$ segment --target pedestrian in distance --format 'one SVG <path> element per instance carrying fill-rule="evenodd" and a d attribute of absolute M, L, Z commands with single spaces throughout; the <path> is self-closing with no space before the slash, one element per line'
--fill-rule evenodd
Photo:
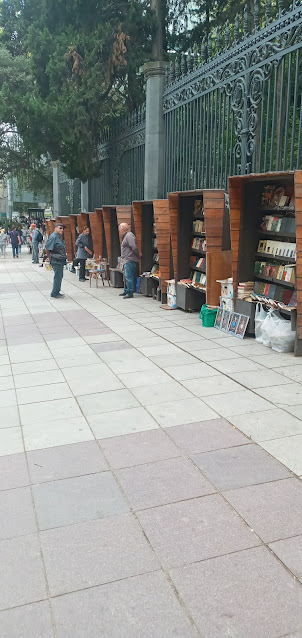
<path fill-rule="evenodd" d="M 21 241 L 18 232 L 14 226 L 13 229 L 8 233 L 9 235 L 12 248 L 13 258 L 18 258 L 19 256 L 19 244 Z"/>
<path fill-rule="evenodd" d="M 124 269 L 124 275 L 125 283 L 124 292 L 119 295 L 126 299 L 133 298 L 133 294 L 135 289 L 136 274 L 139 261 L 139 252 L 135 235 L 130 230 L 128 224 L 122 223 L 119 227 L 119 231 L 122 239 L 121 244 L 121 258 Z"/>
<path fill-rule="evenodd" d="M 76 241 L 77 252 L 76 257 L 80 265 L 79 282 L 84 282 L 88 279 L 85 277 L 85 273 L 86 261 L 89 255 L 92 256 L 93 254 L 89 247 L 89 242 L 88 238 L 90 231 L 89 227 L 85 226 L 82 233 L 79 236 Z"/>
<path fill-rule="evenodd" d="M 32 263 L 38 264 L 39 262 L 39 244 L 43 242 L 43 236 L 39 229 L 39 228 L 36 227 L 33 232 L 32 239 L 32 248 L 33 258 Z"/>
<path fill-rule="evenodd" d="M 6 234 L 4 229 L 1 229 L 0 234 L 0 249 L 2 257 L 5 258 L 6 252 L 7 243 L 8 239 L 8 235 Z"/>
<path fill-rule="evenodd" d="M 64 294 L 60 292 L 63 276 L 63 270 L 67 260 L 66 247 L 63 238 L 64 228 L 67 228 L 61 223 L 55 223 L 54 232 L 50 235 L 45 245 L 45 248 L 47 252 L 48 258 L 53 269 L 54 273 L 53 287 L 50 296 L 53 298 L 59 298 L 64 297 Z"/>

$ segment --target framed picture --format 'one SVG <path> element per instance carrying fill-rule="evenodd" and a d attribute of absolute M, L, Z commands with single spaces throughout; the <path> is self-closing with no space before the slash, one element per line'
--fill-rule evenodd
<path fill-rule="evenodd" d="M 240 318 L 240 315 L 236 313 L 231 313 L 230 319 L 229 322 L 228 332 L 233 335 L 236 335 L 236 333 Z"/>
<path fill-rule="evenodd" d="M 215 322 L 214 327 L 220 330 L 222 325 L 223 309 L 219 308 L 217 312 Z"/>
<path fill-rule="evenodd" d="M 240 315 L 240 317 L 237 328 L 235 336 L 238 338 L 243 339 L 246 331 L 247 326 L 249 321 L 249 317 L 244 315 Z"/>
<path fill-rule="evenodd" d="M 223 315 L 222 321 L 221 330 L 225 332 L 228 332 L 228 329 L 231 312 L 227 310 L 224 310 Z"/>

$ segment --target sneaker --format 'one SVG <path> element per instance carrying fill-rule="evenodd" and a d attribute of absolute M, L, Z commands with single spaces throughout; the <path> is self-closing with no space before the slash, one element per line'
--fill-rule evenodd
<path fill-rule="evenodd" d="M 124 293 L 120 293 L 119 296 L 124 297 L 125 297 L 127 293 L 123 292 Z"/>
<path fill-rule="evenodd" d="M 84 278 L 86 279 L 79 279 L 80 282 L 84 282 L 88 279 Z"/>
<path fill-rule="evenodd" d="M 133 295 L 131 295 L 127 294 L 122 297 L 125 299 L 129 299 L 133 298 Z"/>
<path fill-rule="evenodd" d="M 62 293 L 58 293 L 58 295 L 50 295 L 52 299 L 53 298 L 62 298 L 66 296 Z"/>

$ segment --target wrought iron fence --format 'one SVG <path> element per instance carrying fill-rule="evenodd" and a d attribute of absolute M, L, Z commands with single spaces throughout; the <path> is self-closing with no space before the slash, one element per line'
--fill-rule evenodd
<path fill-rule="evenodd" d="M 285 12 L 283 0 L 279 1 L 273 20 L 271 1 L 266 2 L 266 9 L 262 26 L 259 2 L 255 0 L 251 29 L 246 8 L 241 24 L 238 15 L 232 30 L 227 22 L 223 34 L 217 30 L 214 41 L 211 34 L 207 42 L 203 41 L 200 53 L 195 47 L 194 52 L 173 61 L 168 71 L 164 99 L 165 137 L 165 191 L 184 190 L 199 187 L 227 187 L 227 178 L 231 174 L 302 168 L 302 139 L 302 5 L 301 0 L 294 2 L 290 12 Z"/>
<path fill-rule="evenodd" d="M 290 11 L 284 11 L 284 0 L 278 0 L 273 6 L 271 0 L 266 0 L 264 11 L 258 0 L 254 0 L 253 15 L 249 16 L 246 7 L 242 19 L 237 16 L 232 27 L 227 21 L 223 31 L 218 30 L 194 50 L 173 59 L 167 73 L 164 95 L 163 110 L 165 125 L 165 192 L 212 187 L 227 188 L 228 175 L 302 168 L 302 0 L 293 0 Z M 100 149 L 101 176 L 90 183 L 90 209 L 112 203 L 128 204 L 137 199 L 144 198 L 145 109 L 118 121 L 114 127 L 105 129 Z"/>

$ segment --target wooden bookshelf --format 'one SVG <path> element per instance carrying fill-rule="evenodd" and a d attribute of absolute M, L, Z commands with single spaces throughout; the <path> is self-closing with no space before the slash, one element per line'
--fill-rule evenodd
<path fill-rule="evenodd" d="M 94 213 L 89 213 L 89 218 L 92 240 L 93 248 L 95 256 L 95 260 L 98 261 L 100 256 L 102 258 L 107 258 L 107 251 L 105 237 L 103 217 L 103 212 L 101 208 L 97 208 Z"/>
<path fill-rule="evenodd" d="M 72 261 L 73 257 L 73 249 L 71 232 L 70 221 L 69 216 L 59 216 L 56 218 L 56 222 L 60 222 L 66 227 L 64 230 L 64 238 L 66 249 L 67 257 L 68 261 Z"/>
<path fill-rule="evenodd" d="M 155 224 L 153 201 L 142 200 L 133 202 L 133 211 L 134 231 L 136 235 L 137 243 L 141 255 L 140 262 L 140 273 L 151 272 L 156 260 L 155 255 L 154 240 L 157 239 Z M 159 278 L 155 276 L 141 278 L 141 293 L 146 296 L 156 298 L 160 282 Z"/>
<path fill-rule="evenodd" d="M 278 309 L 281 314 L 290 318 L 292 327 L 296 332 L 295 354 L 300 356 L 302 352 L 302 171 L 290 171 L 261 174 L 254 174 L 230 177 L 229 182 L 231 234 L 233 261 L 232 267 L 233 271 L 235 310 L 251 317 L 247 331 L 254 334 L 255 303 L 237 299 L 237 287 L 239 282 L 250 281 L 261 282 L 278 287 L 278 293 L 273 297 L 274 287 L 264 293 L 278 301 L 283 301 L 277 297 L 281 294 L 286 300 L 296 289 L 297 297 L 297 306 L 288 311 Z M 287 266 L 296 265 L 296 284 L 255 271 L 255 261 L 272 262 L 272 268 L 282 265 Z M 264 189 L 270 186 L 276 188 L 284 188 L 286 195 L 293 194 L 294 208 L 292 203 L 286 207 L 262 205 Z M 259 240 L 278 241 L 290 244 L 296 240 L 296 259 L 288 256 L 264 252 L 259 252 Z M 273 231 L 262 228 L 263 218 L 269 215 L 273 217 L 296 218 L 296 233 L 284 231 Z M 282 289 L 287 292 L 282 293 Z"/>
<path fill-rule="evenodd" d="M 162 303 L 166 303 L 167 297 L 167 282 L 171 277 L 172 273 L 171 269 L 172 265 L 171 260 L 171 231 L 170 227 L 169 204 L 168 199 L 156 199 L 158 200 L 153 200 L 154 218 L 156 232 L 158 256 L 159 256 L 160 281 L 161 293 L 161 299 Z"/>
<path fill-rule="evenodd" d="M 77 215 L 71 214 L 73 215 L 69 215 L 72 244 L 72 253 L 73 257 L 75 256 L 76 252 L 76 240 L 78 235 L 77 230 Z"/>
<path fill-rule="evenodd" d="M 188 288 L 177 283 L 177 290 L 182 299 L 180 307 L 191 310 L 199 310 L 202 304 L 206 302 L 211 305 L 219 305 L 220 285 L 215 280 L 231 277 L 231 254 L 229 248 L 228 226 L 226 218 L 225 195 L 223 190 L 198 190 L 168 193 L 174 276 L 176 281 L 190 278 L 193 272 L 200 272 L 207 275 L 206 287 Z M 191 265 L 191 257 L 206 257 L 206 270 Z M 197 249 L 192 247 L 194 237 L 206 240 L 206 250 Z M 199 220 L 204 221 L 205 226 L 203 232 L 196 232 L 193 227 L 193 222 Z M 197 201 L 201 202 L 199 208 L 195 206 Z M 187 299 L 191 294 L 191 298 L 187 304 Z M 186 291 L 184 296 L 182 288 Z"/>
<path fill-rule="evenodd" d="M 110 280 L 113 287 L 123 287 L 123 275 L 117 268 L 118 259 L 121 253 L 120 248 L 120 240 L 119 236 L 116 206 L 103 206 L 103 218 L 107 252 L 109 262 Z"/>

